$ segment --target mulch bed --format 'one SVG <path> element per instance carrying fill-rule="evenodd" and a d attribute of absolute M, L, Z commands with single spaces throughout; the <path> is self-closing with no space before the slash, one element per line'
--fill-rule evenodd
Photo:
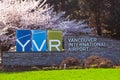
<path fill-rule="evenodd" d="M 2 64 L 0 64 L 0 71 L 9 71 L 7 72 L 12 71 L 28 71 L 32 70 L 36 70 L 38 69 L 33 69 L 29 67 L 21 67 L 23 68 L 19 67 L 14 68 L 8 67 L 10 68 L 6 67 L 8 68 L 3 68 Z M 114 66 L 114 68 L 119 69 L 120 69 L 120 65 L 118 66 Z M 39 68 L 38 70 L 40 70 Z M 99 68 L 98 67 L 98 69 L 99 69 Z"/>
<path fill-rule="evenodd" d="M 115 66 L 115 68 L 120 68 L 120 66 Z"/>

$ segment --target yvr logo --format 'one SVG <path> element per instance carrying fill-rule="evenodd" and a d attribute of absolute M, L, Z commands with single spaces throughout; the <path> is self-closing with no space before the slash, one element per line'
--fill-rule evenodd
<path fill-rule="evenodd" d="M 62 31 L 54 30 L 47 30 L 49 31 L 43 30 L 17 30 L 16 33 L 16 51 L 19 52 L 27 52 L 36 51 L 34 52 L 39 51 L 62 51 Z"/>

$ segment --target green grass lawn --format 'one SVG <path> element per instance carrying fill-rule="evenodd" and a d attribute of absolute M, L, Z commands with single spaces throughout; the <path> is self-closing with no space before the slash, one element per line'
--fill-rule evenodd
<path fill-rule="evenodd" d="M 34 71 L 18 72 L 0 72 L 0 80 L 120 80 L 120 69 L 80 69 L 76 70 L 74 69 L 72 70 L 56 70 L 42 71 L 43 70 L 39 71 Z"/>

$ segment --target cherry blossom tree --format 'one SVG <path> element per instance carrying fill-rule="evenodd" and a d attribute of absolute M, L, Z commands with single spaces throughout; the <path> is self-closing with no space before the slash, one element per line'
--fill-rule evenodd
<path fill-rule="evenodd" d="M 36 0 L 31 0 L 25 1 L 27 0 L 22 1 L 18 0 L 3 0 L 1 1 L 0 2 L 0 45 L 2 50 L 5 51 L 9 50 L 11 46 L 14 46 L 15 44 L 15 33 L 17 29 L 42 29 L 49 30 L 47 29 L 56 30 L 62 30 L 63 32 L 63 36 L 69 34 L 74 34 L 87 33 L 91 34 L 93 29 L 89 28 L 88 28 L 87 24 L 83 23 L 85 22 L 83 21 L 76 22 L 75 20 L 69 20 L 69 18 L 68 17 L 64 18 L 64 16 L 65 12 L 62 12 L 58 13 L 54 12 L 53 6 L 51 6 L 45 2 L 47 1 L 46 0 L 42 0 L 34 1 Z"/>

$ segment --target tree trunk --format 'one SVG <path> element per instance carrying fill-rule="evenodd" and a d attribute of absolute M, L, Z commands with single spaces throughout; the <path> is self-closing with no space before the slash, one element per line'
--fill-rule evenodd
<path fill-rule="evenodd" d="M 100 18 L 101 12 L 100 11 L 100 7 L 99 3 L 97 3 L 95 11 L 95 22 L 97 30 L 97 34 L 100 36 L 102 36 L 102 31 L 101 27 Z"/>
<path fill-rule="evenodd" d="M 2 56 L 1 45 L 0 46 L 0 61 L 1 63 Z"/>
<path fill-rule="evenodd" d="M 2 44 L 0 49 L 1 55 L 4 51 L 8 51 L 11 47 L 13 45 L 8 46 L 4 46 L 4 44 L 2 47 Z"/>

